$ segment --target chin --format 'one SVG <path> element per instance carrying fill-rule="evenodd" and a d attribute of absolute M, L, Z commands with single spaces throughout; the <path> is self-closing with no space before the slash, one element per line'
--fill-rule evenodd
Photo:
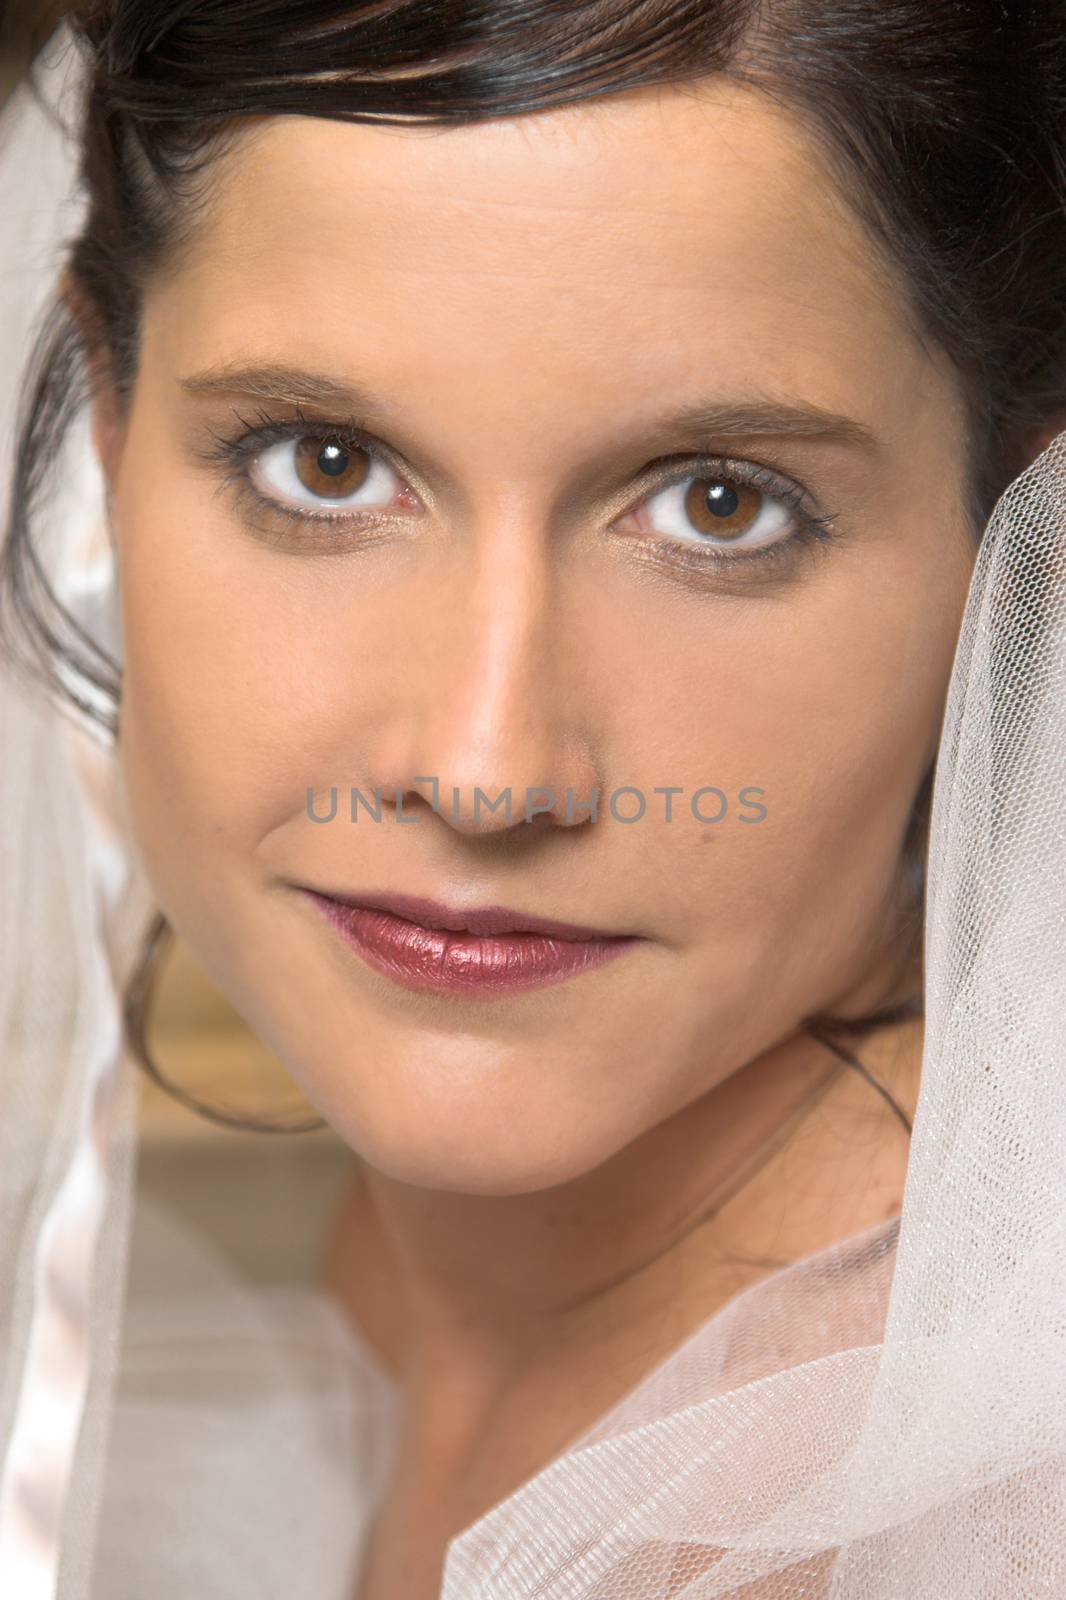
<path fill-rule="evenodd" d="M 527 1071 L 537 1080 L 522 1093 L 522 1066 L 511 1059 L 490 1073 L 467 1072 L 457 1085 L 442 1061 L 428 1083 L 423 1054 L 423 1073 L 412 1079 L 408 1072 L 390 1080 L 386 1070 L 369 1090 L 364 1079 L 352 1093 L 353 1080 L 340 1078 L 327 1085 L 294 1062 L 291 1067 L 311 1102 L 339 1136 L 368 1166 L 395 1181 L 445 1192 L 502 1196 L 532 1193 L 574 1181 L 603 1163 L 643 1130 L 604 1122 L 602 1100 L 591 1092 L 552 1093 L 542 1061 L 531 1062 Z"/>

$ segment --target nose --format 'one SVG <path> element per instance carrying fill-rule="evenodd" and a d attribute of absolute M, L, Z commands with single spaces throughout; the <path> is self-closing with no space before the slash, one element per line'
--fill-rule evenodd
<path fill-rule="evenodd" d="M 424 588 L 411 608 L 414 625 L 405 643 L 398 692 L 390 696 L 391 714 L 380 723 L 369 754 L 372 786 L 381 788 L 383 803 L 401 806 L 404 816 L 429 807 L 459 833 L 485 836 L 524 827 L 579 826 L 589 821 L 602 786 L 593 733 L 594 701 L 588 679 L 589 646 L 543 532 L 523 523 L 495 523 L 466 543 L 467 559 L 453 562 L 432 596 Z"/>

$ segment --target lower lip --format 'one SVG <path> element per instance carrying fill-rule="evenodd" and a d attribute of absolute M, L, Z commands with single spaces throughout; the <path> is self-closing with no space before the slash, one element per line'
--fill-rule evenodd
<path fill-rule="evenodd" d="M 639 940 L 633 937 L 573 941 L 526 933 L 484 936 L 428 928 L 381 910 L 347 906 L 309 891 L 302 891 L 345 942 L 371 967 L 413 990 L 477 996 L 518 992 L 557 983 L 612 961 Z"/>

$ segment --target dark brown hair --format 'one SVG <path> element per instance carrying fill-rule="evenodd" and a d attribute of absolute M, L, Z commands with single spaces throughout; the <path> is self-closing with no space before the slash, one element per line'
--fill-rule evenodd
<path fill-rule="evenodd" d="M 85 315 L 57 293 L 27 369 L 0 573 L 0 645 L 16 669 L 29 671 L 117 735 L 121 689 L 119 668 L 67 614 L 50 587 L 31 533 L 69 425 L 92 391 L 94 363 L 104 359 L 123 407 L 136 375 L 142 298 L 154 272 L 177 258 L 210 192 L 211 167 L 248 117 L 281 114 L 447 126 L 515 115 L 655 84 L 683 84 L 721 73 L 754 87 L 799 115 L 907 296 L 914 326 L 958 371 L 966 412 L 969 519 L 976 542 L 997 496 L 1035 452 L 1034 440 L 1066 416 L 1066 45 L 1061 4 L 1011 0 L 671 0 L 382 0 L 345 6 L 330 0 L 98 0 L 75 7 L 69 19 L 89 73 L 79 137 L 88 215 L 68 253 L 68 278 Z M 808 1031 L 886 1096 L 909 1131 L 908 1117 L 841 1041 L 921 1010 L 921 911 L 932 770 L 923 776 L 900 847 L 900 976 L 912 979 L 909 993 L 864 1018 L 808 1017 Z M 154 971 L 169 929 L 158 917 L 127 999 L 126 1030 L 143 1065 L 158 1078 L 144 1042 Z M 234 1120 L 159 1079 L 180 1098 L 219 1122 Z"/>

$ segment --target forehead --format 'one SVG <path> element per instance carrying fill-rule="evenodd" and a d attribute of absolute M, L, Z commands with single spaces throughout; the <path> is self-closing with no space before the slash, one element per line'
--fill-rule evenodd
<path fill-rule="evenodd" d="M 451 128 L 394 127 L 291 116 L 256 119 L 220 164 L 210 204 L 189 250 L 159 296 L 188 367 L 264 350 L 325 371 L 346 365 L 425 386 L 475 362 L 491 385 L 493 371 L 522 386 L 524 397 L 618 402 L 620 382 L 635 414 L 681 384 L 750 394 L 758 382 L 856 412 L 856 384 L 881 371 L 881 404 L 905 403 L 919 351 L 902 288 L 849 206 L 805 124 L 762 95 L 722 78 L 689 86 L 645 89 L 528 115 Z"/>

